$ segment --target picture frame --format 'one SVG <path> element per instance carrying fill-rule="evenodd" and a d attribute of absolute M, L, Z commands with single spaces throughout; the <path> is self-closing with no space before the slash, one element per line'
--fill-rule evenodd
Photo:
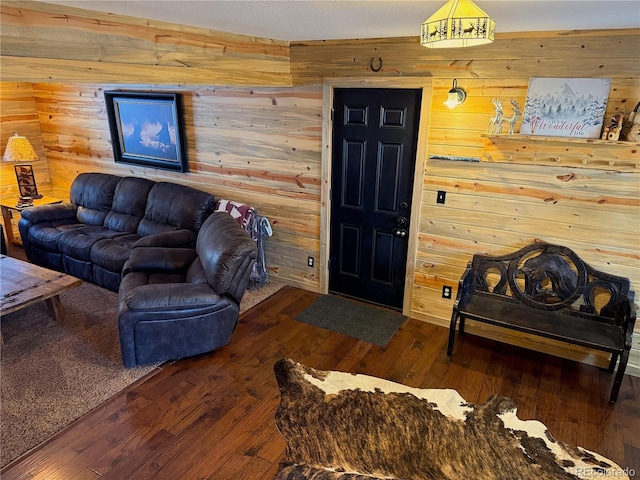
<path fill-rule="evenodd" d="M 610 89 L 611 78 L 542 78 L 530 77 L 520 134 L 529 135 L 555 136 L 581 138 L 600 138 L 607 103 Z"/>
<path fill-rule="evenodd" d="M 182 96 L 177 93 L 115 91 L 108 91 L 104 93 L 115 162 L 182 172 L 188 171 L 188 166 L 184 136 Z"/>
<path fill-rule="evenodd" d="M 14 167 L 15 172 L 19 189 L 19 194 L 21 198 L 27 197 L 28 198 L 42 198 L 37 189 L 34 172 L 31 164 L 16 164 Z"/>

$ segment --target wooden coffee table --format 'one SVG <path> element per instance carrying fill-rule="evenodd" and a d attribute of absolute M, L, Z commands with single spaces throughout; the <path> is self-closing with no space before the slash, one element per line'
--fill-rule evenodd
<path fill-rule="evenodd" d="M 0 255 L 0 315 L 5 315 L 19 310 L 41 301 L 45 301 L 51 316 L 58 321 L 61 319 L 61 307 L 59 296 L 63 292 L 79 286 L 83 281 L 75 277 L 25 262 L 8 256 Z"/>

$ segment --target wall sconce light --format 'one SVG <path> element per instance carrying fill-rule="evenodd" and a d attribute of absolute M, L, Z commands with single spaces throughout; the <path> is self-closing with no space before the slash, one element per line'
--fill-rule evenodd
<path fill-rule="evenodd" d="M 42 198 L 42 195 L 38 194 L 33 168 L 30 163 L 38 160 L 38 156 L 32 145 L 26 137 L 20 136 L 15 131 L 13 136 L 9 137 L 3 156 L 3 161 L 15 163 L 14 167 L 20 194 L 18 206 L 26 206 L 32 204 L 32 199 Z"/>
<path fill-rule="evenodd" d="M 466 92 L 461 88 L 457 86 L 457 79 L 454 79 L 453 82 L 452 87 L 449 91 L 447 101 L 443 102 L 448 108 L 452 109 L 461 104 L 465 101 L 466 97 Z"/>

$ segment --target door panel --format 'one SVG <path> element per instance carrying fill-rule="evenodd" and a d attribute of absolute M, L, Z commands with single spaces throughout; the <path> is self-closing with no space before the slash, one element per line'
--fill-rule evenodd
<path fill-rule="evenodd" d="M 334 94 L 334 119 L 331 190 L 331 234 L 329 290 L 398 309 L 402 306 L 406 266 L 408 221 L 410 217 L 421 94 L 421 90 L 379 89 L 335 89 Z"/>
<path fill-rule="evenodd" d="M 341 231 L 340 240 L 343 247 L 340 252 L 340 271 L 342 275 L 351 276 L 357 278 L 360 274 L 360 264 L 359 259 L 361 256 L 361 247 L 362 227 L 355 225 L 349 225 L 342 223 L 340 226 Z"/>
<path fill-rule="evenodd" d="M 365 142 L 357 142 L 345 141 L 345 149 L 346 155 L 343 162 L 342 183 L 342 192 L 341 199 L 343 208 L 347 207 L 362 208 L 363 206 L 364 180 L 365 182 L 364 174 L 366 146 Z"/>
<path fill-rule="evenodd" d="M 395 214 L 398 208 L 397 203 L 399 192 L 400 169 L 402 162 L 402 144 L 382 144 L 381 142 L 380 147 L 381 151 L 378 156 L 376 186 L 376 199 L 375 203 L 377 212 L 381 212 Z"/>

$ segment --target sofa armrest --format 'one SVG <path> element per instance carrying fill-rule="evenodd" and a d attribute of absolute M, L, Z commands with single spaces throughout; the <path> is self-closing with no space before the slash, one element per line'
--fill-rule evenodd
<path fill-rule="evenodd" d="M 178 248 L 144 247 L 133 249 L 128 259 L 123 267 L 122 276 L 135 271 L 146 271 L 165 272 L 169 271 L 180 272 L 186 272 L 197 256 L 195 249 Z"/>
<path fill-rule="evenodd" d="M 134 249 L 140 247 L 166 247 L 170 248 L 194 246 L 197 236 L 196 232 L 186 229 L 179 230 L 164 232 L 143 237 L 136 242 L 133 246 Z"/>
<path fill-rule="evenodd" d="M 76 219 L 76 215 L 77 209 L 75 205 L 71 203 L 61 203 L 59 204 L 43 205 L 35 207 L 30 207 L 21 211 L 21 217 L 26 219 L 33 224 L 44 222 L 54 222 L 64 220 Z"/>
<path fill-rule="evenodd" d="M 132 289 L 124 294 L 124 301 L 130 311 L 179 309 L 203 307 L 213 306 L 219 302 L 221 297 L 213 291 L 211 287 L 207 284 L 174 283 L 176 284 L 153 284 L 143 285 Z"/>

